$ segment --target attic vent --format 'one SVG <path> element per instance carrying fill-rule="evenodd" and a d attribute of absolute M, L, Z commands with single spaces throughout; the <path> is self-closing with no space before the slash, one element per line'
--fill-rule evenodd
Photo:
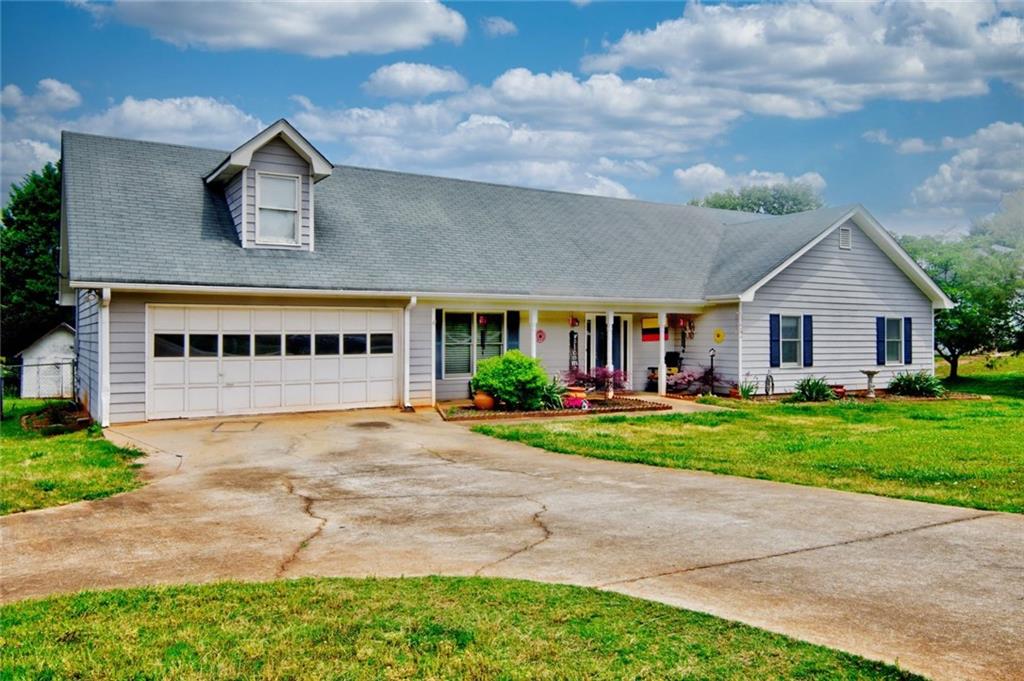
<path fill-rule="evenodd" d="M 850 227 L 844 227 L 839 227 L 839 248 L 845 250 L 850 250 L 852 246 L 852 231 Z"/>

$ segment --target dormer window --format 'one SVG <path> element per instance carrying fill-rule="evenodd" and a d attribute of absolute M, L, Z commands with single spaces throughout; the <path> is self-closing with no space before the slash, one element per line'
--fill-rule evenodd
<path fill-rule="evenodd" d="M 256 244 L 300 245 L 300 216 L 299 212 L 301 177 L 297 175 L 257 172 L 256 177 L 256 202 L 257 206 L 256 227 Z"/>

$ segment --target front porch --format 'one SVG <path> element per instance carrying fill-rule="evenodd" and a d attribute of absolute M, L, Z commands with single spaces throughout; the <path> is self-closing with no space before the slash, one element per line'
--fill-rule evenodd
<path fill-rule="evenodd" d="M 646 310 L 531 309 L 505 312 L 477 311 L 473 313 L 438 310 L 436 317 L 439 359 L 436 393 L 438 402 L 469 397 L 468 384 L 478 361 L 513 348 L 539 360 L 549 375 L 571 382 L 573 377 L 592 378 L 597 374 L 622 377 L 621 385 L 625 390 L 664 396 L 674 387 L 672 377 L 681 371 L 700 377 L 711 367 L 713 348 L 717 391 L 727 390 L 734 377 L 737 354 L 735 309 L 722 316 L 717 307 L 709 311 L 694 309 Z"/>

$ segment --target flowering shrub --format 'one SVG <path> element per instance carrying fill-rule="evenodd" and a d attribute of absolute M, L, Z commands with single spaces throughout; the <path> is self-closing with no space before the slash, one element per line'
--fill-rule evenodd
<path fill-rule="evenodd" d="M 669 392 L 686 392 L 692 384 L 698 380 L 698 374 L 690 369 L 685 369 L 676 373 L 668 375 L 666 379 L 666 387 Z"/>
<path fill-rule="evenodd" d="M 588 400 L 575 396 L 567 396 L 562 398 L 562 407 L 568 409 L 580 409 L 584 410 L 589 409 L 590 406 Z"/>
<path fill-rule="evenodd" d="M 610 380 L 615 389 L 626 389 L 628 377 L 626 372 L 620 369 L 612 371 L 605 367 L 597 367 L 591 374 L 577 369 L 564 372 L 563 376 L 566 384 L 572 386 L 579 386 L 601 390 L 606 390 Z"/>

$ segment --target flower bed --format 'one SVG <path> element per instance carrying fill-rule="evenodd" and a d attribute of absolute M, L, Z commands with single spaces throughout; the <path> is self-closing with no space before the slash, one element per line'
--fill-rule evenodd
<path fill-rule="evenodd" d="M 482 411 L 470 405 L 444 408 L 438 404 L 437 410 L 444 420 L 451 421 L 556 417 L 629 412 L 671 410 L 671 405 L 632 398 L 618 398 L 608 399 L 589 400 L 590 408 L 586 409 L 575 408 L 528 411 L 500 410 L 502 409 Z"/>

